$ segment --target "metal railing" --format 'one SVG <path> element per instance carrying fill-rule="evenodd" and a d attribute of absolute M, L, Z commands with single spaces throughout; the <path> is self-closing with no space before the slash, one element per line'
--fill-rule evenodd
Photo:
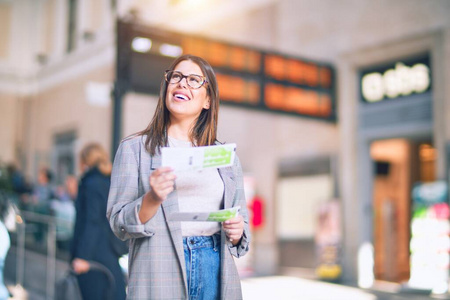
<path fill-rule="evenodd" d="M 16 217 L 17 224 L 16 231 L 12 233 L 12 246 L 15 242 L 16 258 L 16 284 L 23 286 L 27 289 L 25 285 L 25 271 L 26 251 L 36 251 L 36 245 L 32 240 L 27 243 L 27 234 L 33 233 L 33 230 L 26 230 L 30 228 L 45 228 L 46 237 L 45 242 L 46 247 L 44 252 L 46 257 L 46 262 L 45 267 L 46 271 L 45 286 L 45 295 L 46 299 L 53 299 L 56 280 L 57 240 L 57 227 L 62 225 L 70 228 L 73 224 L 73 222 L 65 219 L 49 215 L 46 215 L 28 211 L 22 211 Z"/>

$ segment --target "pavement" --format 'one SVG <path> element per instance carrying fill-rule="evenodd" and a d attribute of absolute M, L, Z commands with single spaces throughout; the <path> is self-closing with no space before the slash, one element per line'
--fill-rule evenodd
<path fill-rule="evenodd" d="M 444 299 L 450 299 L 443 296 L 433 296 L 414 293 L 392 292 L 383 291 L 371 289 L 364 289 L 320 281 L 288 276 L 270 276 L 264 277 L 247 278 L 242 280 L 243 294 L 245 300 L 267 300 L 271 299 L 295 300 L 299 299 L 306 300 L 407 300 Z"/>
<path fill-rule="evenodd" d="M 248 277 L 242 279 L 243 298 L 246 300 L 272 300 L 276 299 L 287 300 L 301 299 L 302 300 L 401 300 L 450 299 L 450 295 L 428 295 L 412 291 L 403 291 L 396 289 L 383 288 L 383 286 L 379 286 L 380 289 L 363 289 L 351 286 L 298 277 L 299 276 L 283 276 Z M 23 283 L 25 290 L 21 292 L 20 288 L 15 287 L 16 278 L 16 260 L 13 249 L 8 255 L 4 271 L 5 281 L 9 288 L 15 288 L 20 294 L 28 296 L 12 298 L 22 300 L 53 300 L 48 295 L 48 287 L 53 285 L 47 285 L 47 261 L 45 255 L 27 251 L 25 257 L 25 274 Z M 57 260 L 55 266 L 56 271 L 55 278 L 57 280 L 63 276 L 67 270 L 69 264 L 62 260 Z"/>
<path fill-rule="evenodd" d="M 268 276 L 270 277 L 253 278 L 249 278 L 242 280 L 243 293 L 244 299 L 253 300 L 276 299 L 291 300 L 298 299 L 321 300 L 327 299 L 358 300 L 374 300 L 378 299 L 375 295 L 362 291 L 356 288 L 346 287 L 323 282 L 309 280 L 309 279 L 298 278 L 287 276 Z"/>
<path fill-rule="evenodd" d="M 288 276 L 268 276 L 264 277 L 258 277 L 246 278 L 242 280 L 243 299 L 248 300 L 272 300 L 276 299 L 289 300 L 389 300 L 406 300 L 449 299 L 446 297 L 432 296 L 406 293 L 394 293 L 383 291 L 369 290 L 318 281 Z M 42 291 L 37 289 L 22 291 L 16 288 L 18 292 L 26 296 L 13 299 L 44 300 L 48 299 Z"/>
<path fill-rule="evenodd" d="M 248 300 L 272 300 L 276 299 L 289 300 L 384 300 L 412 300 L 441 299 L 438 297 L 433 297 L 425 295 L 409 294 L 400 294 L 371 290 L 364 290 L 357 288 L 311 280 L 287 276 L 268 276 L 264 277 L 247 278 L 242 280 L 243 299 Z M 20 288 L 16 288 L 17 292 L 24 296 L 19 296 L 12 299 L 29 300 L 46 300 L 47 298 L 40 290 L 31 290 L 21 291 Z"/>

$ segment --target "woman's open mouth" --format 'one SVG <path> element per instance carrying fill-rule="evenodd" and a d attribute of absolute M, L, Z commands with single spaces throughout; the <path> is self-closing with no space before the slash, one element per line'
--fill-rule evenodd
<path fill-rule="evenodd" d="M 190 99 L 189 97 L 183 94 L 179 93 L 176 93 L 173 95 L 175 99 L 182 101 L 189 101 Z"/>

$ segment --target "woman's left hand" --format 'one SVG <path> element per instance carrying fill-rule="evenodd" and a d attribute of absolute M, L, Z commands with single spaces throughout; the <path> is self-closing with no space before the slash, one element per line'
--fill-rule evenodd
<path fill-rule="evenodd" d="M 242 237 L 244 230 L 244 221 L 243 217 L 240 215 L 236 217 L 228 220 L 222 223 L 223 229 L 224 230 L 228 240 L 234 245 L 237 245 L 240 241 Z"/>

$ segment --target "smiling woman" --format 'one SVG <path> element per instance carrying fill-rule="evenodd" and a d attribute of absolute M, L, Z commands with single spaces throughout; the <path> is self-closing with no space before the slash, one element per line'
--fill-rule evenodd
<path fill-rule="evenodd" d="M 166 80 L 170 79 L 167 89 L 166 100 L 166 106 L 170 113 L 170 117 L 169 136 L 186 140 L 187 136 L 180 136 L 182 128 L 189 128 L 199 117 L 203 110 L 205 111 L 204 115 L 207 116 L 210 105 L 210 98 L 206 89 L 202 87 L 205 82 L 201 68 L 196 64 L 189 60 L 185 60 L 176 65 L 176 71 L 169 71 L 172 77 L 165 76 Z"/>
<path fill-rule="evenodd" d="M 168 167 L 161 167 L 161 147 L 184 148 L 217 145 L 217 125 L 219 102 L 218 88 L 215 74 L 209 63 L 197 56 L 183 55 L 175 60 L 165 73 L 161 83 L 160 95 L 154 116 L 147 128 L 123 140 L 120 145 L 115 158 L 107 213 L 112 229 L 119 238 L 130 241 L 129 276 L 127 299 L 242 299 L 242 295 L 239 276 L 232 256 L 239 257 L 248 253 L 250 238 L 241 166 L 236 156 L 234 165 L 226 168 L 209 168 L 201 171 L 177 172 Z M 190 222 L 168 221 L 165 216 L 178 212 L 209 212 L 241 206 L 240 215 L 223 222 Z"/>
<path fill-rule="evenodd" d="M 185 55 L 176 59 L 166 72 L 161 84 L 159 99 L 155 113 L 152 120 L 147 128 L 136 134 L 148 137 L 145 142 L 145 146 L 150 154 L 155 155 L 157 149 L 168 145 L 168 135 L 183 140 L 190 141 L 197 146 L 203 146 L 214 145 L 216 141 L 217 123 L 218 118 L 219 100 L 218 86 L 215 74 L 211 66 L 203 59 L 199 57 L 190 55 Z M 192 76 L 197 76 L 203 79 L 202 83 L 198 88 L 193 82 Z M 178 136 L 179 133 L 172 132 L 177 131 L 181 126 L 187 126 L 186 130 L 181 129 L 185 136 Z M 175 94 L 184 99 L 175 100 Z M 172 78 L 174 73 L 176 78 Z M 181 115 L 186 115 L 186 118 Z"/>

